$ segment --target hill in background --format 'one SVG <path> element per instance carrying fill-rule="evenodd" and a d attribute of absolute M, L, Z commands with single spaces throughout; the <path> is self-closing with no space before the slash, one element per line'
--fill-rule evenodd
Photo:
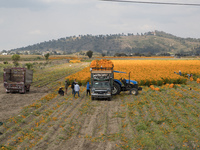
<path fill-rule="evenodd" d="M 127 34 L 121 34 L 99 35 L 86 35 L 72 36 L 64 38 L 61 38 L 57 40 L 51 40 L 28 46 L 10 50 L 10 53 L 36 54 L 52 53 L 53 54 L 70 54 L 78 52 L 84 55 L 86 51 L 91 50 L 91 51 L 110 56 L 118 54 L 137 55 L 143 54 L 158 55 L 169 55 L 169 54 L 173 55 L 177 54 L 186 55 L 200 55 L 200 39 L 186 38 L 182 38 L 160 31 L 156 31 L 154 32 L 149 32 L 142 34 L 137 34 L 135 35 L 131 33 Z"/>

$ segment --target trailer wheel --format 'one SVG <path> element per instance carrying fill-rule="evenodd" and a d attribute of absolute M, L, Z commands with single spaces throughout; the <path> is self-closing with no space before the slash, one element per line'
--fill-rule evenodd
<path fill-rule="evenodd" d="M 120 93 L 121 91 L 120 85 L 114 82 L 113 86 L 112 95 L 116 95 Z"/>
<path fill-rule="evenodd" d="M 130 91 L 130 94 L 134 95 L 138 95 L 138 90 L 136 88 L 132 88 Z"/>
<path fill-rule="evenodd" d="M 29 92 L 30 90 L 30 85 L 27 89 L 26 87 L 26 92 Z"/>
<path fill-rule="evenodd" d="M 25 91 L 20 94 L 26 94 L 27 89 L 25 85 L 24 90 Z"/>

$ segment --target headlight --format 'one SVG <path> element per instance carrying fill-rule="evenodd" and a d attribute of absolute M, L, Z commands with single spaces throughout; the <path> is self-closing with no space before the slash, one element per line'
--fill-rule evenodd
<path fill-rule="evenodd" d="M 107 91 L 107 94 L 111 94 L 111 92 L 109 88 Z"/>
<path fill-rule="evenodd" d="M 95 91 L 95 89 L 93 87 L 91 93 L 94 93 Z"/>

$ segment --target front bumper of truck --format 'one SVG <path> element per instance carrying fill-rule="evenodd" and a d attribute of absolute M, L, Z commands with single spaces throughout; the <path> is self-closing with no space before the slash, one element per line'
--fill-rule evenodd
<path fill-rule="evenodd" d="M 97 98 L 107 98 L 111 97 L 111 92 L 108 90 L 92 90 L 91 95 L 92 97 Z"/>
<path fill-rule="evenodd" d="M 95 98 L 107 98 L 111 97 L 111 94 L 109 94 L 103 93 L 105 94 L 92 93 L 91 96 Z"/>

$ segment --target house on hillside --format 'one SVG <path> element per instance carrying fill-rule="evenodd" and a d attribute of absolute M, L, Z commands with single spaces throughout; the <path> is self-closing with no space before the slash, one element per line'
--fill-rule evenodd
<path fill-rule="evenodd" d="M 8 53 L 2 53 L 2 55 L 8 55 Z"/>

